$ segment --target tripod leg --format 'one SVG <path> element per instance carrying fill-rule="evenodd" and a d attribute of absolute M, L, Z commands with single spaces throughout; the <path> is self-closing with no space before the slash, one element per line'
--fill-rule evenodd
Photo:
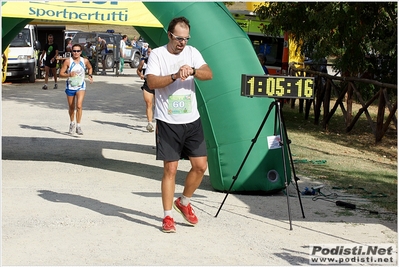
<path fill-rule="evenodd" d="M 298 186 L 298 182 L 296 182 L 300 179 L 296 176 L 296 173 L 293 158 L 292 160 L 292 155 L 290 147 L 290 140 L 289 142 L 287 131 L 285 125 L 285 121 L 282 112 L 281 113 L 281 120 L 283 125 L 285 140 L 287 140 L 287 146 L 291 164 L 293 174 L 297 192 L 300 205 L 303 218 L 305 218 L 305 216 L 303 206 L 302 204 L 300 191 Z"/>
<path fill-rule="evenodd" d="M 216 217 L 217 217 L 227 197 L 231 191 L 232 188 L 234 184 L 238 177 L 238 176 L 242 169 L 252 149 L 257 140 L 272 109 L 275 104 L 276 103 L 272 102 L 269 107 L 268 111 L 265 116 L 255 136 L 251 141 L 252 143 L 243 160 L 235 176 L 233 176 L 233 181 L 225 196 L 223 201 L 220 206 L 215 216 Z"/>
<path fill-rule="evenodd" d="M 284 171 L 285 181 L 286 191 L 287 201 L 288 213 L 290 225 L 290 230 L 292 230 L 292 225 L 291 212 L 289 200 L 288 189 L 288 182 L 287 167 L 285 155 L 285 151 L 284 144 L 285 144 L 284 140 L 285 135 L 283 135 L 283 123 L 281 113 L 280 101 L 279 103 L 277 99 L 276 101 L 277 107 L 277 111 L 276 111 L 278 119 L 280 135 L 280 145 L 282 150 L 282 154 Z M 287 138 L 285 141 L 288 141 Z"/>

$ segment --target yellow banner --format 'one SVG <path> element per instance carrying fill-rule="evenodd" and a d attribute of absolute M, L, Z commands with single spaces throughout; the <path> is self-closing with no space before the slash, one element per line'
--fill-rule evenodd
<path fill-rule="evenodd" d="M 8 1 L 2 4 L 1 13 L 2 17 L 25 18 L 33 19 L 35 23 L 61 22 L 64 24 L 99 24 L 116 25 L 133 26 L 156 27 L 162 27 L 162 25 L 141 2 L 132 1 Z"/>

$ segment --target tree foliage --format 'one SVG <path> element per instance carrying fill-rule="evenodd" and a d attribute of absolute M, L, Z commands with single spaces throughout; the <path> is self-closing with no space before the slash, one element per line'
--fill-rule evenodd
<path fill-rule="evenodd" d="M 255 11 L 261 19 L 270 19 L 270 24 L 265 26 L 265 34 L 278 36 L 282 30 L 291 33 L 297 44 L 303 43 L 301 50 L 312 58 L 317 59 L 328 57 L 333 59 L 336 69 L 341 70 L 344 75 L 357 76 L 397 84 L 397 2 L 269 2 L 257 7 Z"/>

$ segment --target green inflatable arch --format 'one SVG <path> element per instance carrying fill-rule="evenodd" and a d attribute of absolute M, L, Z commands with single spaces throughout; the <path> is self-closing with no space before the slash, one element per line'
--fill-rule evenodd
<path fill-rule="evenodd" d="M 269 98 L 250 98 L 241 96 L 241 74 L 263 75 L 263 71 L 255 54 L 251 43 L 245 32 L 241 29 L 223 3 L 211 2 L 143 2 L 148 9 L 162 24 L 163 28 L 134 27 L 148 41 L 153 48 L 167 43 L 167 28 L 170 20 L 175 17 L 184 16 L 190 20 L 191 28 L 191 38 L 189 44 L 198 48 L 213 71 L 213 79 L 209 81 L 196 81 L 196 88 L 200 114 L 203 123 L 208 152 L 208 161 L 211 184 L 214 189 L 220 191 L 225 191 L 229 189 L 236 175 L 273 100 Z M 231 191 L 261 191 L 270 192 L 285 189 L 285 174 L 282 153 L 282 149 L 269 149 L 267 137 L 275 134 L 275 114 L 274 108 L 240 171 Z M 31 20 L 22 20 L 9 23 L 11 18 L 3 18 L 3 51 L 19 30 Z M 286 169 L 288 181 L 291 182 L 291 170 L 288 163 Z M 285 152 L 285 161 L 289 163 L 287 150 Z M 14 27 L 6 27 L 12 23 Z"/>
<path fill-rule="evenodd" d="M 2 52 L 4 52 L 7 47 L 11 42 L 15 36 L 19 33 L 21 29 L 23 29 L 25 25 L 30 23 L 31 19 L 13 18 L 6 18 L 2 17 Z"/>

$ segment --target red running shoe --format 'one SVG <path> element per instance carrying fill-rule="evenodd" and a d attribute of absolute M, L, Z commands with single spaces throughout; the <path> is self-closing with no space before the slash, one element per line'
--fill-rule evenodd
<path fill-rule="evenodd" d="M 176 232 L 175 223 L 173 218 L 169 216 L 166 216 L 163 220 L 162 227 L 162 231 L 166 233 L 174 233 Z"/>
<path fill-rule="evenodd" d="M 189 223 L 192 225 L 194 225 L 198 223 L 198 219 L 194 213 L 194 210 L 192 209 L 191 204 L 189 204 L 186 206 L 182 205 L 180 201 L 180 197 L 174 201 L 174 207 L 178 212 L 182 214 L 183 218 Z"/>

